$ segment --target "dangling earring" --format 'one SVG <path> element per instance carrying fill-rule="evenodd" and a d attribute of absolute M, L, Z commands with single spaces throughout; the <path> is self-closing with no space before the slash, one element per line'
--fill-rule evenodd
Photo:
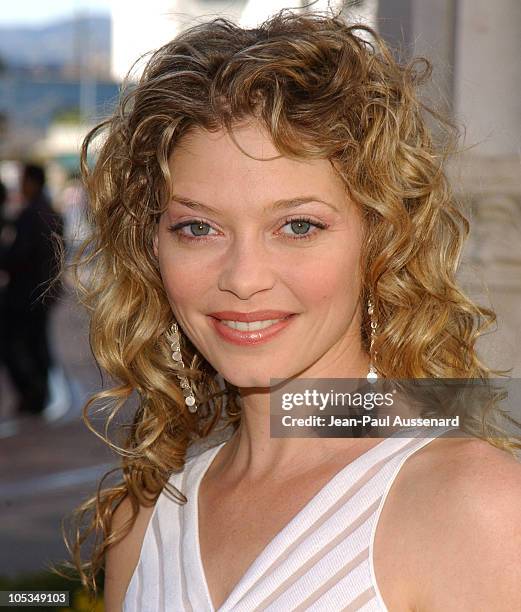
<path fill-rule="evenodd" d="M 377 326 L 377 322 L 373 318 L 374 309 L 373 304 L 371 299 L 369 297 L 368 304 L 368 313 L 370 317 L 370 321 L 371 333 L 369 353 L 370 353 L 370 362 L 369 371 L 367 377 L 368 382 L 373 383 L 378 379 L 378 375 L 372 361 L 373 356 L 373 344 Z"/>
<path fill-rule="evenodd" d="M 181 353 L 179 332 L 177 323 L 174 322 L 166 334 L 166 336 L 170 344 L 172 351 L 172 357 L 175 362 L 184 369 L 184 364 Z M 197 407 L 195 397 L 189 381 L 187 377 L 181 374 L 177 374 L 183 394 L 185 398 L 185 403 L 190 413 L 194 413 L 197 411 Z"/>

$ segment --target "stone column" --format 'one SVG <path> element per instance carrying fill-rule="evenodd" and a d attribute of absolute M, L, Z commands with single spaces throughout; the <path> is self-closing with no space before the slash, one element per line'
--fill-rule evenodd
<path fill-rule="evenodd" d="M 402 60 L 409 60 L 415 57 L 424 57 L 432 63 L 433 69 L 432 79 L 424 92 L 424 97 L 442 113 L 451 113 L 453 96 L 453 79 L 456 0 L 438 0 L 434 2 L 426 0 L 399 0 L 391 2 L 384 0 L 379 0 L 376 25 L 379 32 L 394 49 Z"/>
<path fill-rule="evenodd" d="M 454 97 L 453 104 L 455 121 L 465 127 L 464 153 L 453 163 L 453 186 L 468 204 L 471 212 L 471 234 L 465 251 L 462 277 L 467 277 L 467 286 L 471 292 L 481 295 L 498 315 L 497 331 L 483 338 L 480 345 L 484 354 L 500 368 L 514 367 L 512 376 L 521 377 L 521 219 L 521 71 L 518 64 L 521 53 L 521 3 L 517 0 L 458 0 L 456 20 Z"/>
<path fill-rule="evenodd" d="M 456 63 L 456 75 L 454 97 L 456 116 L 465 123 L 467 130 L 467 145 L 476 145 L 472 153 L 489 156 L 519 155 L 521 151 L 521 70 L 518 62 L 521 57 L 521 2 L 514 0 L 459 0 L 457 14 L 457 36 L 455 41 Z"/>
<path fill-rule="evenodd" d="M 477 346 L 485 362 L 496 368 L 503 369 L 513 367 L 512 376 L 521 377 L 521 153 L 521 72 L 518 59 L 521 55 L 521 2 L 517 0 L 399 0 L 393 1 L 379 0 L 377 26 L 379 31 L 404 59 L 423 54 L 434 63 L 433 82 L 424 94 L 443 112 L 449 115 L 462 129 L 465 135 L 461 154 L 453 159 L 448 169 L 456 196 L 465 203 L 471 226 L 470 236 L 463 253 L 459 275 L 463 287 L 474 300 L 495 310 L 498 316 L 497 331 L 482 338 Z"/>

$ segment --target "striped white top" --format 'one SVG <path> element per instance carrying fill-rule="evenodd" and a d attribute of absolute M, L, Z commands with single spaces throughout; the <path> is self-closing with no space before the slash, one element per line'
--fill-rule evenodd
<path fill-rule="evenodd" d="M 373 564 L 373 541 L 378 520 L 391 485 L 408 457 L 451 428 L 441 427 L 429 432 L 430 437 L 422 437 L 422 430 L 411 430 L 410 437 L 390 437 L 384 439 L 343 468 L 308 502 L 270 542 L 250 566 L 223 604 L 218 612 L 288 611 L 387 611 L 376 582 Z M 200 554 L 198 531 L 198 491 L 200 482 L 224 442 L 186 461 L 184 471 L 172 475 L 169 481 L 188 497 L 187 504 L 176 502 L 165 489 L 159 496 L 146 531 L 139 560 L 126 593 L 122 612 L 215 612 L 208 590 Z"/>

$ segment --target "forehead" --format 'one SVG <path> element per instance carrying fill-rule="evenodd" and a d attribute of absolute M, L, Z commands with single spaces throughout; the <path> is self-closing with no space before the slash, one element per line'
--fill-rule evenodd
<path fill-rule="evenodd" d="M 176 192 L 191 197 L 239 196 L 244 197 L 246 193 L 251 201 L 256 199 L 293 197 L 304 193 L 317 192 L 324 196 L 339 198 L 345 196 L 345 187 L 328 160 L 302 160 L 282 157 L 264 128 L 256 122 L 234 128 L 232 136 L 225 131 L 211 132 L 196 127 L 178 143 L 170 159 L 170 168 Z"/>

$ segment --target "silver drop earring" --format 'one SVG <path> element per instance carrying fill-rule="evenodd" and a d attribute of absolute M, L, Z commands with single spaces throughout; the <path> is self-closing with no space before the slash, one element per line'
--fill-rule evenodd
<path fill-rule="evenodd" d="M 178 325 L 174 322 L 166 334 L 172 350 L 172 359 L 182 368 L 184 368 L 184 363 L 182 357 L 180 346 L 180 339 Z M 177 374 L 184 397 L 186 406 L 191 413 L 197 412 L 197 406 L 193 391 L 189 381 L 187 377 L 181 374 Z"/>
<path fill-rule="evenodd" d="M 375 368 L 372 360 L 373 358 L 373 347 L 375 332 L 376 334 L 377 322 L 373 318 L 374 309 L 373 304 L 371 299 L 369 297 L 368 304 L 368 313 L 370 317 L 370 325 L 371 329 L 370 346 L 369 350 L 370 358 L 369 373 L 368 371 L 367 378 L 368 382 L 373 383 L 378 379 L 378 375 Z"/>

